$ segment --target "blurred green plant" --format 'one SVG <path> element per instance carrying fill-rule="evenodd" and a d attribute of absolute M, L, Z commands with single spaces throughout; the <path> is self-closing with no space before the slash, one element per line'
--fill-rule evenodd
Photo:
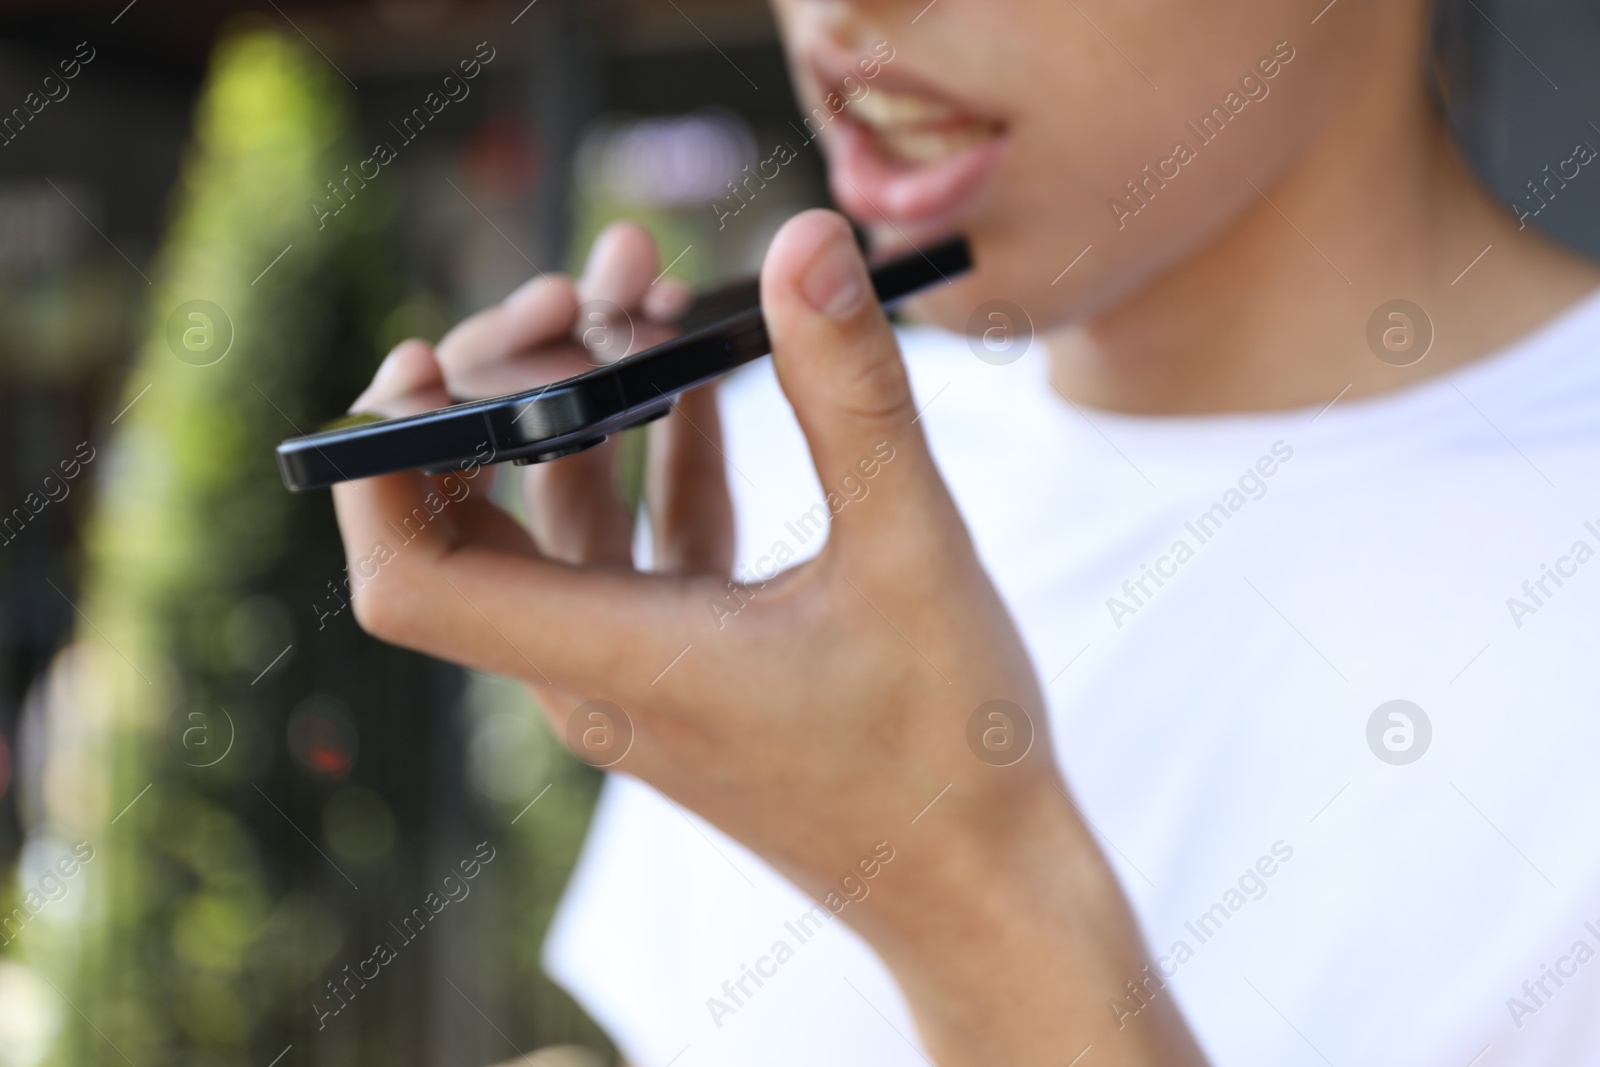
<path fill-rule="evenodd" d="M 59 660 L 46 687 L 42 775 L 28 817 L 34 843 L 86 839 L 97 858 L 83 869 L 86 888 L 8 945 L 1 983 L 25 988 L 9 1002 L 50 1004 L 58 1017 L 35 1026 L 39 1054 L 17 1053 L 18 1064 L 266 1064 L 292 1043 L 285 1063 L 434 1062 L 430 1048 L 449 1030 L 443 962 L 481 951 L 474 970 L 499 977 L 506 1024 L 524 1049 L 563 1040 L 607 1048 L 598 1030 L 538 972 L 537 944 L 584 830 L 598 776 L 559 752 L 541 722 L 537 742 L 551 794 L 504 840 L 503 823 L 511 816 L 473 803 L 463 785 L 464 719 L 481 716 L 485 699 L 502 713 L 539 721 L 521 694 L 463 685 L 460 671 L 378 644 L 358 632 L 348 610 L 327 612 L 343 592 L 343 559 L 326 494 L 293 496 L 281 488 L 271 446 L 294 431 L 314 428 L 361 390 L 379 355 L 378 342 L 405 306 L 388 236 L 399 191 L 378 181 L 318 231 L 308 204 L 360 154 L 352 149 L 355 115 L 344 88 L 320 59 L 278 33 L 252 26 L 230 33 L 217 48 L 159 260 L 147 338 L 130 373 L 115 438 L 91 463 L 101 497 L 88 538 L 78 640 Z M 311 1005 L 486 836 L 511 849 L 513 858 L 476 882 L 479 903 L 450 914 L 451 932 L 409 950 L 401 962 L 322 1029 Z M 464 717 L 451 712 L 476 696 L 480 710 Z M 492 1033 L 484 1059 L 505 1055 Z"/>

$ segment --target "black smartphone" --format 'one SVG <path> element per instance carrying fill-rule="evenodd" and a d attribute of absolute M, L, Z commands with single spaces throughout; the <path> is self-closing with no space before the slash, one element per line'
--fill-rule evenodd
<path fill-rule="evenodd" d="M 572 455 L 603 442 L 609 434 L 647 423 L 668 413 L 677 395 L 771 352 L 760 307 L 757 282 L 750 279 L 698 297 L 677 324 L 685 332 L 674 339 L 585 372 L 529 390 L 389 419 L 366 416 L 347 417 L 333 428 L 283 441 L 275 450 L 284 483 L 291 490 L 311 490 L 350 480 L 414 469 L 438 473 L 496 462 L 537 463 Z M 967 241 L 959 236 L 876 263 L 869 271 L 877 297 L 885 306 L 940 281 L 947 281 L 971 268 Z"/>

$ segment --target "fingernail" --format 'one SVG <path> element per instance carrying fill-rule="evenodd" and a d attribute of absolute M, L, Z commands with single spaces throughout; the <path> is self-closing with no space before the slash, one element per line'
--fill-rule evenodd
<path fill-rule="evenodd" d="M 818 311 L 829 318 L 840 319 L 847 317 L 860 307 L 865 295 L 865 274 L 857 251 L 847 231 L 841 229 L 816 254 L 801 276 L 799 287 L 806 300 Z"/>

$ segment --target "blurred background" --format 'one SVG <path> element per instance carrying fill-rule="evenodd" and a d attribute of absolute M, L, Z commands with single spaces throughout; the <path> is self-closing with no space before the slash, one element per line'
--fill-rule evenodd
<path fill-rule="evenodd" d="M 612 1062 L 605 1035 L 540 972 L 542 932 L 582 840 L 599 775 L 564 754 L 519 688 L 377 645 L 355 628 L 328 496 L 282 491 L 271 446 L 342 411 L 395 340 L 431 337 L 542 269 L 571 269 L 603 223 L 626 214 L 652 227 L 668 272 L 698 286 L 750 271 L 783 218 L 826 200 L 820 161 L 804 140 L 769 13 L 759 0 L 115 0 L 0 2 L 0 870 L 0 1065 L 488 1065 L 556 1045 L 589 1049 L 574 1062 Z M 1546 205 L 1529 188 L 1585 144 L 1600 148 L 1600 70 L 1576 49 L 1600 35 L 1600 9 L 1589 0 L 1444 0 L 1438 18 L 1440 89 L 1472 160 L 1506 202 L 1541 209 L 1529 222 L 1600 256 L 1600 178 L 1583 174 Z M 736 216 L 730 183 L 785 141 L 799 156 Z"/>

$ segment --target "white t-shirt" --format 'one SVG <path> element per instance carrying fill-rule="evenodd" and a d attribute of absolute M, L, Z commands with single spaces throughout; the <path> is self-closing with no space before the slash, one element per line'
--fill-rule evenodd
<path fill-rule="evenodd" d="M 1600 1065 L 1600 438 L 1600 293 L 1508 349 L 1458 371 L 1379 398 L 1262 415 L 1146 419 L 1075 408 L 1049 388 L 1041 350 L 1003 367 L 977 360 L 962 337 L 917 328 L 900 334 L 931 446 L 989 573 L 1015 616 L 1048 696 L 1056 756 L 1122 883 L 1168 986 L 1213 1064 L 1235 1067 Z M 923 1065 L 905 1003 L 880 960 L 842 921 L 796 926 L 813 904 L 753 854 L 632 778 L 612 777 L 546 947 L 546 963 L 640 1067 Z M 741 557 L 746 566 L 782 539 L 803 558 L 816 550 L 787 527 L 822 497 L 804 443 L 766 362 L 735 376 L 722 395 Z M 903 841 L 939 832 L 930 818 L 904 828 Z"/>

